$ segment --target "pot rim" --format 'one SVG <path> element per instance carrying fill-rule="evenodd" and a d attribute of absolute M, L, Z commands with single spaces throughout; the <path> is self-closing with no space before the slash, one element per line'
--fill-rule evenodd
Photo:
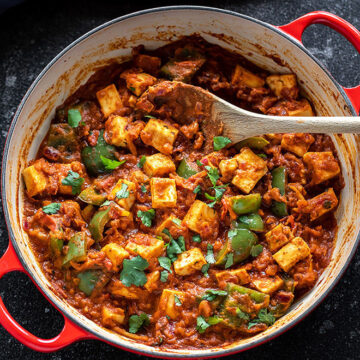
<path fill-rule="evenodd" d="M 195 350 L 189 354 L 173 353 L 158 349 L 150 350 L 137 348 L 137 343 L 126 343 L 126 339 L 123 344 L 118 344 L 97 333 L 97 331 L 85 326 L 78 320 L 76 316 L 69 312 L 62 306 L 60 302 L 54 299 L 52 292 L 45 288 L 42 283 L 32 276 L 32 271 L 25 260 L 22 256 L 19 245 L 16 241 L 10 222 L 5 187 L 5 177 L 10 141 L 12 138 L 16 123 L 25 104 L 32 92 L 39 82 L 58 60 L 66 54 L 71 49 L 81 42 L 99 31 L 119 22 L 135 17 L 152 13 L 179 10 L 211 11 L 233 16 L 253 22 L 270 30 L 284 37 L 301 50 L 317 64 L 325 73 L 342 95 L 353 116 L 358 116 L 352 103 L 341 85 L 335 79 L 324 65 L 314 56 L 296 39 L 274 25 L 265 22 L 246 15 L 241 14 L 234 11 L 212 7 L 189 5 L 175 5 L 146 9 L 118 17 L 102 24 L 89 31 L 75 40 L 67 46 L 52 59 L 39 74 L 27 90 L 20 103 L 11 122 L 4 147 L 1 169 L 1 188 L 2 206 L 10 240 L 21 263 L 33 281 L 46 296 L 52 305 L 56 304 L 56 308 L 65 316 L 81 328 L 94 336 L 99 340 L 104 341 L 114 346 L 140 354 L 152 357 L 159 356 L 163 358 L 208 358 L 233 354 L 248 350 L 275 338 L 290 329 L 301 321 L 315 309 L 325 298 L 335 286 L 344 274 L 352 259 L 359 244 L 360 238 L 360 232 L 357 236 L 351 251 L 338 275 L 333 279 L 329 286 L 318 299 L 301 313 L 297 318 L 290 321 L 262 339 L 243 345 L 238 345 L 232 348 L 215 350 L 209 349 L 203 351 Z"/>

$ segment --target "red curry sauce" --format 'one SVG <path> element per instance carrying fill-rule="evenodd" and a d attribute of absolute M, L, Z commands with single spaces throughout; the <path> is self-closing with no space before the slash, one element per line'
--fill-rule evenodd
<path fill-rule="evenodd" d="M 193 122 L 188 123 L 174 122 L 171 110 L 160 102 L 150 103 L 145 95 L 164 79 L 187 82 L 204 88 L 243 108 L 267 114 L 284 115 L 313 115 L 311 104 L 300 93 L 295 74 L 270 75 L 241 56 L 206 42 L 194 35 L 151 52 L 141 46 L 134 49 L 132 61 L 121 64 L 114 64 L 98 71 L 59 108 L 36 158 L 23 173 L 26 186 L 26 198 L 24 227 L 43 270 L 57 294 L 87 317 L 100 325 L 149 345 L 171 348 L 207 348 L 225 345 L 263 331 L 287 311 L 293 301 L 313 287 L 331 257 L 336 227 L 334 215 L 343 183 L 335 148 L 329 136 L 306 134 L 269 134 L 232 146 L 221 136 L 214 139 L 214 150 L 205 152 L 201 105 L 195 106 Z"/>

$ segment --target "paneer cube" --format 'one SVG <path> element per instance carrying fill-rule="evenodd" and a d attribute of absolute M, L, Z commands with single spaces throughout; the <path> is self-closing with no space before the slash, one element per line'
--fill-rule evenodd
<path fill-rule="evenodd" d="M 147 260 L 149 260 L 152 258 L 156 258 L 160 256 L 163 252 L 165 248 L 164 246 L 164 242 L 162 240 L 149 236 L 147 236 L 147 243 L 145 244 L 139 244 L 130 240 L 124 249 L 131 253 L 135 255 L 139 255 L 143 258 Z"/>
<path fill-rule="evenodd" d="M 199 248 L 194 248 L 180 254 L 173 264 L 175 273 L 182 276 L 190 275 L 196 272 L 201 270 L 201 269 L 207 262 L 204 256 Z"/>
<path fill-rule="evenodd" d="M 105 118 L 106 118 L 117 110 L 119 110 L 122 106 L 122 102 L 119 94 L 114 84 L 112 84 L 97 92 L 96 95 L 97 98 L 101 107 L 102 112 Z"/>
<path fill-rule="evenodd" d="M 125 286 L 120 280 L 111 280 L 110 284 L 108 287 L 108 291 L 114 296 L 124 297 L 128 299 L 138 299 L 144 294 L 144 290 L 134 285 L 132 285 L 129 287 Z"/>
<path fill-rule="evenodd" d="M 190 208 L 187 213 L 183 220 L 183 224 L 193 231 L 198 233 L 203 236 L 208 235 L 213 232 L 216 227 L 217 229 L 218 223 L 218 219 L 216 211 L 208 206 L 207 204 L 199 200 L 195 200 L 195 201 Z"/>
<path fill-rule="evenodd" d="M 152 292 L 158 289 L 158 282 L 160 278 L 160 271 L 156 270 L 157 271 L 154 271 L 149 274 L 147 274 L 147 281 L 144 286 L 147 291 Z"/>
<path fill-rule="evenodd" d="M 173 144 L 178 134 L 179 130 L 163 121 L 156 119 L 150 119 L 143 130 L 142 130 L 140 135 L 143 142 L 147 145 L 152 146 L 163 154 L 170 155 L 173 150 Z"/>
<path fill-rule="evenodd" d="M 301 99 L 295 103 L 292 100 L 291 105 L 287 109 L 288 116 L 315 116 L 315 115 L 309 102 L 305 99 Z M 293 105 L 296 104 L 296 106 Z"/>
<path fill-rule="evenodd" d="M 304 155 L 303 159 L 309 170 L 312 175 L 312 184 L 317 185 L 336 176 L 340 173 L 340 167 L 332 152 L 328 151 L 329 152 L 309 152 Z"/>
<path fill-rule="evenodd" d="M 236 65 L 235 71 L 234 72 L 232 76 L 231 83 L 234 86 L 240 85 L 244 85 L 251 88 L 259 88 L 264 86 L 265 84 L 265 80 L 258 76 L 254 74 L 240 65 Z"/>
<path fill-rule="evenodd" d="M 129 122 L 129 118 L 116 115 L 110 115 L 108 119 L 105 123 L 105 137 L 109 143 L 109 144 L 114 145 L 120 147 L 128 147 L 128 134 L 126 128 Z"/>
<path fill-rule="evenodd" d="M 127 88 L 137 96 L 139 96 L 150 86 L 154 85 L 156 82 L 156 78 L 146 73 L 141 73 L 127 72 L 127 73 L 121 76 L 121 77 L 125 78 L 126 82 Z"/>
<path fill-rule="evenodd" d="M 113 266 L 113 271 L 117 272 L 122 264 L 124 259 L 128 258 L 130 254 L 123 247 L 118 244 L 114 243 L 109 243 L 103 247 L 101 251 L 103 251 L 110 260 Z"/>
<path fill-rule="evenodd" d="M 149 180 L 148 176 L 143 172 L 140 170 L 136 170 L 131 173 L 130 181 L 136 182 L 142 184 L 147 183 Z"/>
<path fill-rule="evenodd" d="M 222 175 L 225 181 L 230 181 L 233 177 L 235 173 L 238 168 L 238 163 L 236 157 L 233 157 L 233 158 L 226 160 L 222 160 L 219 165 L 219 168 Z"/>
<path fill-rule="evenodd" d="M 332 211 L 338 204 L 338 200 L 334 192 L 333 188 L 329 188 L 324 192 L 318 195 L 311 199 L 307 203 L 307 208 L 310 213 L 310 220 L 313 221 L 317 219 L 326 213 Z"/>
<path fill-rule="evenodd" d="M 257 155 L 248 148 L 243 148 L 240 154 L 235 157 L 238 163 L 238 168 L 234 177 L 232 183 L 242 191 L 247 194 L 253 189 L 258 181 L 265 175 L 268 170 L 266 161 Z"/>
<path fill-rule="evenodd" d="M 68 195 L 72 195 L 72 186 L 68 185 L 63 185 L 62 182 L 63 179 L 66 178 L 70 170 L 72 170 L 71 164 L 57 164 L 57 173 L 59 181 L 59 190 L 58 190 L 60 194 Z"/>
<path fill-rule="evenodd" d="M 122 208 L 126 210 L 130 210 L 134 203 L 136 199 L 136 187 L 135 183 L 132 182 L 124 179 L 119 179 L 119 180 L 108 196 L 109 201 L 110 200 L 115 200 L 116 203 Z M 129 195 L 126 197 L 124 196 Z"/>
<path fill-rule="evenodd" d="M 111 309 L 103 305 L 102 310 L 102 323 L 106 326 L 110 326 L 110 327 L 124 324 L 125 320 L 125 313 L 123 309 L 119 308 Z"/>
<path fill-rule="evenodd" d="M 295 99 L 297 98 L 299 90 L 297 84 L 296 74 L 284 74 L 282 75 L 271 75 L 266 78 L 266 82 L 269 87 L 274 93 L 279 98 L 285 97 L 289 97 Z"/>
<path fill-rule="evenodd" d="M 164 313 L 173 320 L 175 320 L 180 316 L 182 307 L 179 303 L 179 302 L 179 300 L 181 304 L 185 301 L 186 295 L 184 292 L 175 290 L 165 289 L 164 289 L 160 298 L 158 310 L 160 313 Z M 177 297 L 178 301 L 175 301 L 175 296 Z"/>
<path fill-rule="evenodd" d="M 150 182 L 151 190 L 152 203 L 152 207 L 156 209 L 159 208 L 175 207 L 177 202 L 177 197 L 176 184 L 174 179 L 162 178 L 152 178 Z"/>
<path fill-rule="evenodd" d="M 311 145 L 315 140 L 313 136 L 311 134 L 305 133 L 295 133 L 293 134 L 285 134 L 282 136 L 281 147 L 283 149 L 291 152 L 300 157 L 304 157 L 303 156 L 308 150 Z"/>
<path fill-rule="evenodd" d="M 271 230 L 265 234 L 265 239 L 268 243 L 269 249 L 273 253 L 277 251 L 283 246 L 289 242 L 294 238 L 294 236 L 290 228 L 291 227 L 286 226 L 281 223 L 280 224 L 276 226 Z"/>
<path fill-rule="evenodd" d="M 215 274 L 215 276 L 219 284 L 219 285 L 223 283 L 228 283 L 229 282 L 241 285 L 249 283 L 251 279 L 246 269 L 242 268 L 238 268 L 240 269 L 230 270 L 220 271 Z"/>
<path fill-rule="evenodd" d="M 146 157 L 146 161 L 143 167 L 144 170 L 147 175 L 151 177 L 156 176 L 162 176 L 167 175 L 172 172 L 175 172 L 176 168 L 174 163 L 170 157 L 160 153 L 152 155 Z"/>
<path fill-rule="evenodd" d="M 171 235 L 176 238 L 179 236 L 173 236 L 174 232 L 176 234 L 181 228 L 182 230 L 182 226 L 177 224 L 176 221 L 179 220 L 176 216 L 172 215 L 171 215 L 165 219 L 157 228 L 156 230 L 156 234 L 162 237 L 163 239 L 170 240 L 168 236 L 164 233 L 163 232 L 164 229 L 168 229 Z"/>
<path fill-rule="evenodd" d="M 284 271 L 287 272 L 298 262 L 304 259 L 310 255 L 310 249 L 307 243 L 300 237 L 295 237 L 291 242 L 286 245 L 273 255 L 273 257 L 275 260 Z"/>
<path fill-rule="evenodd" d="M 35 196 L 39 194 L 45 190 L 47 186 L 47 179 L 45 175 L 42 171 L 40 167 L 38 168 L 35 162 L 34 164 L 24 169 L 22 174 L 23 176 L 27 191 L 28 195 L 31 197 Z"/>
<path fill-rule="evenodd" d="M 257 290 L 264 293 L 268 294 L 272 294 L 274 292 L 278 290 L 283 286 L 284 282 L 279 276 L 274 276 L 276 277 L 272 277 L 260 278 L 252 281 L 252 282 Z"/>

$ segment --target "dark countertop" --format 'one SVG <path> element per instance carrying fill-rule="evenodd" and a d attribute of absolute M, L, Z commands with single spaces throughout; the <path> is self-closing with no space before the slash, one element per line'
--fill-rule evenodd
<path fill-rule="evenodd" d="M 45 65 L 63 48 L 82 34 L 110 19 L 141 9 L 167 5 L 176 5 L 177 1 L 148 1 L 145 6 L 127 0 L 77 1 L 29 1 L 8 10 L 0 15 L 0 122 L 1 126 L 0 145 L 3 148 L 9 124 L 21 99 L 32 82 Z M 360 269 L 360 252 L 354 258 L 344 276 L 333 291 L 318 308 L 299 324 L 285 334 L 257 348 L 230 358 L 252 359 L 256 358 L 267 359 L 337 359 L 358 359 L 360 348 L 360 312 L 356 311 L 359 304 L 360 290 L 358 276 Z M 276 25 L 284 24 L 308 12 L 315 10 L 325 10 L 335 13 L 360 28 L 360 2 L 353 0 L 251 0 L 243 1 L 227 0 L 220 3 L 214 0 L 189 2 L 182 0 L 180 4 L 188 4 L 221 7 L 242 13 Z M 26 328 L 37 335 L 46 338 L 56 336 L 62 327 L 62 317 L 42 296 L 26 276 L 18 273 L 11 273 L 0 280 L 0 294 L 12 315 Z M 320 25 L 314 25 L 304 33 L 304 42 L 308 49 L 324 63 L 339 82 L 346 86 L 354 86 L 360 84 L 360 57 L 348 42 L 335 32 Z M 53 354 L 40 354 L 30 350 L 14 339 L 0 325 L 0 359 L 51 359 L 56 360 L 75 359 L 133 359 L 141 357 L 114 348 L 98 341 L 85 341 L 74 344 L 65 349 Z M 5 250 L 8 243 L 8 236 L 2 212 L 0 218 L 0 256 Z"/>

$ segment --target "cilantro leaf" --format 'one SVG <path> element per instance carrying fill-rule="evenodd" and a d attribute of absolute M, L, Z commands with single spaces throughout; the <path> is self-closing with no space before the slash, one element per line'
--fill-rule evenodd
<path fill-rule="evenodd" d="M 213 186 L 216 186 L 216 183 L 219 178 L 220 177 L 217 169 L 209 166 L 205 166 L 206 171 L 207 169 L 207 174 Z"/>
<path fill-rule="evenodd" d="M 201 239 L 200 235 L 197 234 L 192 237 L 192 241 L 199 243 L 201 242 Z"/>
<path fill-rule="evenodd" d="M 138 163 L 137 162 L 137 167 L 142 168 L 143 168 L 144 165 L 146 161 L 146 156 L 143 155 L 140 159 Z"/>
<path fill-rule="evenodd" d="M 151 115 L 146 115 L 143 117 L 151 119 L 155 119 L 157 118 Z"/>
<path fill-rule="evenodd" d="M 198 187 L 197 185 L 193 191 L 193 193 L 197 194 L 201 192 L 201 187 L 199 184 Z"/>
<path fill-rule="evenodd" d="M 202 167 L 204 165 L 201 161 L 197 160 L 196 161 L 197 165 L 200 167 Z"/>
<path fill-rule="evenodd" d="M 134 334 L 135 333 L 143 326 L 147 326 L 150 322 L 149 317 L 147 314 L 143 313 L 139 315 L 134 315 L 130 316 L 129 321 L 129 332 Z"/>
<path fill-rule="evenodd" d="M 128 185 L 124 183 L 122 183 L 121 188 L 116 194 L 116 198 L 121 199 L 128 198 L 129 196 Z"/>
<path fill-rule="evenodd" d="M 258 317 L 249 322 L 248 326 L 248 330 L 249 329 L 257 324 L 262 323 L 266 324 L 267 326 L 271 326 L 275 321 L 276 320 L 273 314 L 272 314 L 266 309 L 261 309 L 258 314 Z"/>
<path fill-rule="evenodd" d="M 256 155 L 258 156 L 265 160 L 267 159 L 267 155 L 263 153 L 258 154 Z"/>
<path fill-rule="evenodd" d="M 81 190 L 81 187 L 85 180 L 76 172 L 70 170 L 67 175 L 63 180 L 62 178 L 62 183 L 63 185 L 67 185 L 72 187 L 72 194 L 75 195 L 79 194 Z"/>
<path fill-rule="evenodd" d="M 225 265 L 225 269 L 229 268 L 230 267 L 234 264 L 234 258 L 233 260 L 234 256 L 233 253 L 229 253 L 227 256 L 227 259 Z"/>
<path fill-rule="evenodd" d="M 164 283 L 167 282 L 169 274 L 169 272 L 165 270 L 164 270 L 162 271 L 161 272 L 160 277 L 160 281 Z"/>
<path fill-rule="evenodd" d="M 121 165 L 125 163 L 126 160 L 119 161 L 113 160 L 107 158 L 102 155 L 100 155 L 100 158 L 102 162 L 105 167 L 106 170 L 113 170 L 117 168 Z"/>
<path fill-rule="evenodd" d="M 215 192 L 215 196 L 212 196 L 207 193 L 204 194 L 207 199 L 212 200 L 213 200 L 213 202 L 209 204 L 206 204 L 210 207 L 213 207 L 216 203 L 220 201 L 224 193 L 225 193 L 227 184 L 226 185 L 216 186 L 211 187 L 213 188 Z"/>
<path fill-rule="evenodd" d="M 149 265 L 148 261 L 139 256 L 129 259 L 125 259 L 123 262 L 123 269 L 120 275 L 120 279 L 123 284 L 128 287 L 132 285 L 139 286 L 143 286 L 147 282 L 147 278 L 144 271 Z"/>
<path fill-rule="evenodd" d="M 209 244 L 207 244 L 207 254 L 205 258 L 208 264 L 214 264 L 216 262 L 214 256 L 213 249 L 213 245 Z"/>
<path fill-rule="evenodd" d="M 141 185 L 141 191 L 142 193 L 146 193 L 147 191 L 146 186 L 145 185 Z"/>
<path fill-rule="evenodd" d="M 162 231 L 170 237 L 170 241 L 166 249 L 167 255 L 169 259 L 170 257 L 171 262 L 173 262 L 177 259 L 177 255 L 181 254 L 184 250 L 185 252 L 185 243 L 180 242 L 182 243 L 179 244 L 175 239 L 173 239 L 167 229 L 165 229 Z M 165 230 L 167 230 L 168 233 L 165 232 Z"/>
<path fill-rule="evenodd" d="M 211 326 L 212 325 L 208 324 L 203 316 L 198 316 L 197 319 L 197 324 L 196 328 L 199 333 L 201 334 L 205 332 L 207 328 Z"/>
<path fill-rule="evenodd" d="M 172 219 L 172 222 L 179 226 L 181 226 L 182 220 L 178 219 L 179 218 L 176 218 Z"/>
<path fill-rule="evenodd" d="M 171 262 L 170 258 L 166 257 L 159 257 L 158 260 L 161 267 L 167 270 L 171 273 L 172 272 L 171 269 Z"/>
<path fill-rule="evenodd" d="M 263 246 L 259 244 L 258 244 L 256 245 L 255 245 L 251 247 L 251 251 L 250 252 L 251 256 L 256 257 L 261 254 L 263 250 Z"/>
<path fill-rule="evenodd" d="M 232 142 L 231 141 L 229 138 L 221 136 L 218 136 L 213 138 L 213 142 L 214 150 L 216 151 L 220 150 L 225 147 Z"/>
<path fill-rule="evenodd" d="M 178 296 L 176 295 L 174 295 L 174 299 L 176 307 L 177 306 L 181 306 L 182 304 Z"/>
<path fill-rule="evenodd" d="M 69 109 L 68 112 L 68 124 L 73 128 L 79 127 L 78 126 L 82 118 L 81 115 L 80 111 L 77 109 Z"/>
<path fill-rule="evenodd" d="M 183 237 L 182 235 L 178 237 L 177 242 L 178 243 L 180 248 L 182 251 L 182 252 L 186 251 L 185 240 L 184 235 Z"/>
<path fill-rule="evenodd" d="M 57 213 L 60 209 L 61 205 L 60 203 L 50 203 L 50 204 L 43 207 L 42 210 L 45 214 L 49 214 L 49 215 Z"/>
<path fill-rule="evenodd" d="M 210 267 L 210 264 L 206 263 L 208 264 L 204 264 L 201 269 L 201 271 L 204 275 L 205 277 L 209 277 L 208 271 Z"/>
<path fill-rule="evenodd" d="M 151 227 L 152 225 L 152 221 L 155 217 L 155 210 L 153 209 L 149 209 L 151 210 L 144 211 L 138 210 L 137 215 L 141 220 L 143 224 L 147 227 Z"/>
<path fill-rule="evenodd" d="M 207 289 L 205 293 L 201 298 L 201 300 L 206 300 L 210 302 L 215 300 L 217 296 L 227 296 L 227 291 L 211 289 Z"/>
<path fill-rule="evenodd" d="M 238 308 L 236 308 L 236 314 L 238 318 L 245 321 L 249 321 L 250 319 L 249 315 Z"/>
<path fill-rule="evenodd" d="M 135 92 L 136 89 L 135 88 L 130 86 L 129 89 L 133 92 Z"/>
<path fill-rule="evenodd" d="M 110 205 L 112 201 L 108 200 L 105 200 L 107 201 L 103 201 L 105 202 L 101 204 L 100 207 L 106 206 Z"/>

